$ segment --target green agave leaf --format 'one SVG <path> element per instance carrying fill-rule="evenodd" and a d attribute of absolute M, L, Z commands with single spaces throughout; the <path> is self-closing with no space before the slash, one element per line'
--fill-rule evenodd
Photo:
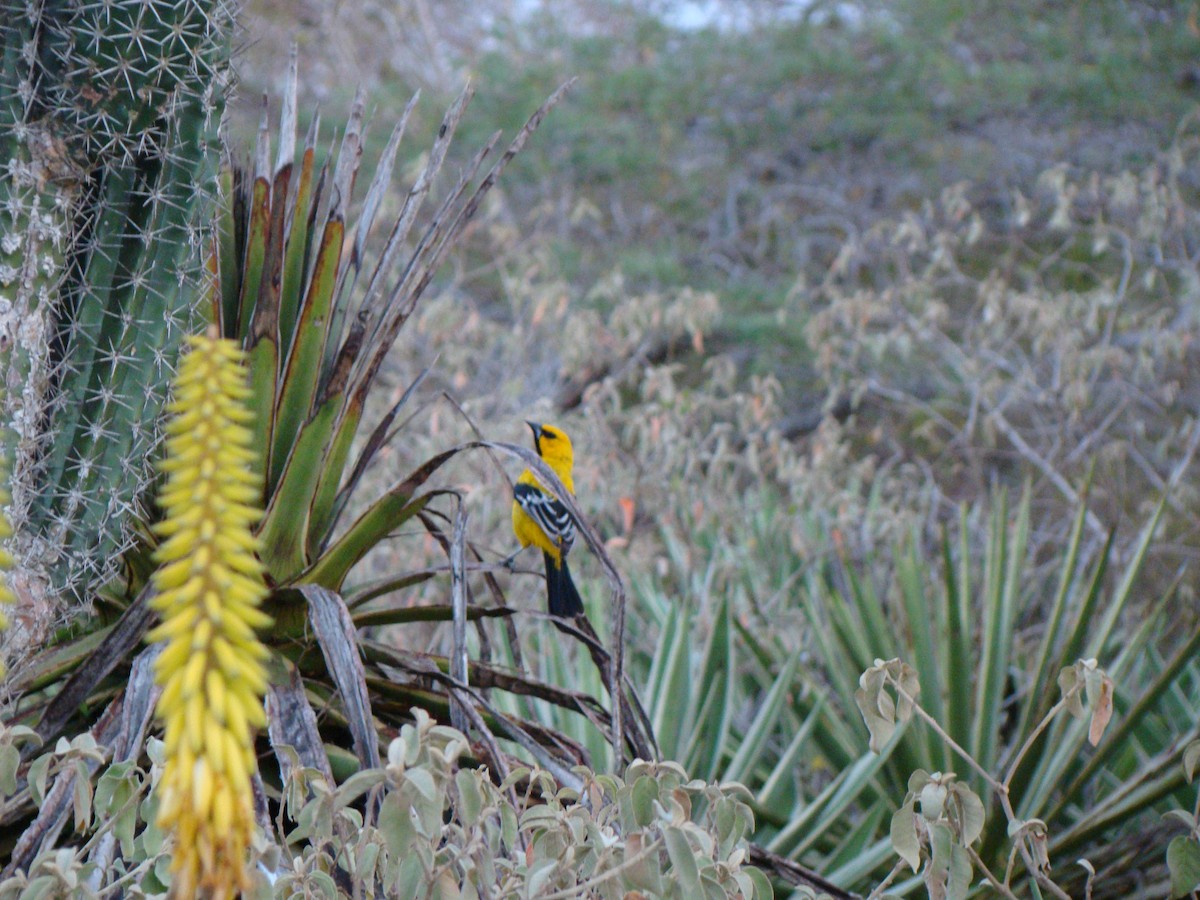
<path fill-rule="evenodd" d="M 689 682 L 690 616 L 681 605 L 672 605 L 658 643 L 647 684 L 646 695 L 652 699 L 651 720 L 664 759 L 679 759 L 686 725 L 685 717 L 686 707 L 676 699 L 684 695 Z"/>
<path fill-rule="evenodd" d="M 240 308 L 237 324 L 238 336 L 248 351 L 249 378 L 251 394 L 249 404 L 254 414 L 252 418 L 253 447 L 270 448 L 273 429 L 279 352 L 273 329 L 266 327 L 265 312 L 261 315 L 256 307 L 263 280 L 270 216 L 269 203 L 269 187 L 265 173 L 265 157 L 268 139 L 265 115 L 260 130 L 258 154 L 261 174 L 256 172 L 251 188 L 249 218 L 246 237 L 245 258 L 242 268 Z M 271 464 L 266 451 L 256 461 L 256 471 L 266 472 Z M 252 324 L 258 327 L 257 333 L 251 333 Z"/>
<path fill-rule="evenodd" d="M 1164 506 L 1161 502 L 1141 531 L 1138 543 L 1101 617 L 1099 625 L 1094 624 L 1101 599 L 1104 595 L 1102 578 L 1107 571 L 1112 543 L 1111 534 L 1098 561 L 1084 601 L 1057 661 L 1057 667 L 1065 666 L 1084 655 L 1100 655 L 1119 616 L 1131 597 L 1133 588 Z M 1025 795 L 1044 797 L 1054 792 L 1072 756 L 1082 748 L 1085 730 L 1079 722 L 1057 722 L 1038 747 L 1055 746 L 1058 752 L 1031 753 L 1029 763 L 1016 776 L 1012 783 L 1023 785 Z M 1142 641 L 1147 635 L 1147 629 L 1142 627 Z M 1129 649 L 1138 642 L 1130 641 L 1125 650 Z M 1068 747 L 1073 749 L 1072 755 L 1063 751 Z"/>
<path fill-rule="evenodd" d="M 341 489 L 346 464 L 361 422 L 365 401 L 365 393 L 344 399 L 344 376 L 347 372 L 334 373 L 335 382 L 325 386 L 322 392 L 322 404 L 337 403 L 340 409 L 325 463 L 322 467 L 311 503 L 307 540 L 310 555 L 315 556 L 323 551 L 341 512 L 357 484 L 357 478 L 353 476 Z"/>
<path fill-rule="evenodd" d="M 1115 628 L 1128 602 L 1133 595 L 1133 588 L 1140 573 L 1150 546 L 1167 503 L 1165 495 L 1159 502 L 1149 521 L 1143 526 L 1132 556 L 1124 571 L 1102 620 L 1091 632 L 1086 651 L 1082 656 L 1100 658 L 1110 645 Z"/>
<path fill-rule="evenodd" d="M 737 642 L 741 649 L 747 651 L 748 657 L 760 673 L 770 672 L 776 665 L 780 651 L 778 643 L 769 643 L 767 639 L 771 636 L 769 628 L 763 627 L 765 623 L 760 620 L 752 625 L 749 620 L 743 621 L 739 616 L 731 616 L 730 620 L 737 636 Z"/>
<path fill-rule="evenodd" d="M 11 674 L 11 690 L 16 694 L 29 694 L 47 687 L 74 669 L 91 655 L 115 627 L 110 625 L 87 633 L 60 646 L 43 650 Z"/>
<path fill-rule="evenodd" d="M 846 777 L 837 779 L 830 785 L 831 791 L 825 792 L 813 804 L 819 811 L 811 831 L 796 847 L 794 854 L 799 855 L 815 844 L 818 837 L 843 826 L 847 810 L 863 801 L 864 796 L 868 795 L 876 789 L 872 783 L 879 771 L 886 765 L 888 754 L 886 746 L 884 752 L 877 755 L 870 754 L 859 760 L 846 771 Z M 904 740 L 892 742 L 891 747 L 899 746 Z M 899 730 L 903 731 L 907 726 L 902 724 Z"/>
<path fill-rule="evenodd" d="M 936 651 L 939 636 L 947 631 L 952 608 L 945 592 L 931 592 L 926 589 L 925 566 L 919 557 L 917 537 L 911 534 L 904 546 L 896 549 L 896 577 L 912 652 L 911 660 L 922 686 L 922 704 L 938 722 L 944 722 L 946 718 L 944 685 L 953 675 L 944 670 L 945 658 Z M 917 741 L 921 768 L 952 770 L 951 758 L 948 750 L 930 729 L 920 729 Z M 935 765 L 934 760 L 941 760 L 941 765 Z"/>
<path fill-rule="evenodd" d="M 692 690 L 693 700 L 703 697 L 700 711 L 692 717 L 693 731 L 686 758 L 689 771 L 711 780 L 718 776 L 720 761 L 725 751 L 732 725 L 735 704 L 734 685 L 737 668 L 730 624 L 730 608 L 727 594 L 722 594 L 713 616 L 713 626 L 706 644 L 702 667 L 695 685 L 705 690 L 703 694 Z M 737 776 L 729 775 L 730 779 L 737 780 Z"/>
<path fill-rule="evenodd" d="M 1058 693 L 1051 686 L 1056 675 L 1066 664 L 1079 658 L 1095 613 L 1103 595 L 1104 580 L 1108 570 L 1115 535 L 1110 533 L 1095 563 L 1095 567 L 1084 591 L 1082 602 L 1074 591 L 1065 597 L 1064 605 L 1078 607 L 1073 622 L 1059 638 L 1060 649 L 1046 648 L 1046 660 L 1038 667 L 1046 672 L 1039 693 L 1029 705 L 1034 710 L 1021 734 L 1027 734 L 1049 711 L 1058 698 Z M 1062 756 L 1046 752 L 1045 748 L 1062 740 L 1062 724 L 1058 723 L 1037 739 L 1011 778 L 1011 795 L 1020 798 L 1042 798 L 1055 790 L 1057 775 L 1070 761 Z M 997 830 L 990 829 L 984 843 L 1003 839 Z"/>
<path fill-rule="evenodd" d="M 1015 610 L 1020 584 L 1019 572 L 1025 566 L 1031 492 L 1027 488 L 1024 492 L 1010 540 L 1006 499 L 1002 493 L 994 507 L 990 525 L 991 540 L 985 562 L 985 591 L 984 626 L 981 638 L 982 655 L 977 676 L 974 725 L 970 749 L 975 759 L 986 771 L 993 771 L 1002 745 L 999 734 L 1003 724 L 1002 707 L 1007 685 L 1014 632 Z"/>
<path fill-rule="evenodd" d="M 328 339 L 334 295 L 345 266 L 343 258 L 346 212 L 362 157 L 362 134 L 365 99 L 361 91 L 356 96 L 337 157 L 330 204 L 320 235 L 315 261 L 308 277 L 307 286 L 280 388 L 269 490 L 274 490 L 293 441 L 301 425 L 318 403 L 316 394 L 321 375 L 323 354 Z M 360 228 L 370 226 L 360 222 Z"/>
<path fill-rule="evenodd" d="M 1163 754 L 1150 762 L 1140 776 L 1116 787 L 1114 791 L 1088 810 L 1088 815 L 1075 821 L 1070 828 L 1050 834 L 1049 849 L 1052 858 L 1059 858 L 1090 842 L 1102 837 L 1116 827 L 1127 824 L 1155 808 L 1160 802 L 1181 790 L 1187 782 L 1176 754 Z M 1184 735 L 1183 743 L 1200 733 L 1195 727 Z"/>
<path fill-rule="evenodd" d="M 839 629 L 842 642 L 849 652 L 852 648 L 859 667 L 864 668 L 871 665 L 876 658 L 891 658 L 900 647 L 894 636 L 894 627 L 888 617 L 886 607 L 871 581 L 860 577 L 858 573 L 845 566 L 843 560 L 843 572 L 847 575 L 851 589 L 847 599 L 854 601 L 849 604 L 838 604 L 838 615 L 832 620 Z"/>
<path fill-rule="evenodd" d="M 321 354 L 344 237 L 345 225 L 339 213 L 327 223 L 321 238 L 308 291 L 302 310 L 295 343 L 288 357 L 279 392 L 268 491 L 275 492 L 301 425 L 316 406 L 316 392 Z"/>
<path fill-rule="evenodd" d="M 319 116 L 314 116 L 302 152 L 296 195 L 288 210 L 288 227 L 280 298 L 279 331 L 281 346 L 291 347 L 300 305 L 305 294 L 306 264 L 309 258 L 311 216 L 315 213 L 314 196 L 315 146 L 319 130 Z"/>
<path fill-rule="evenodd" d="M 880 754 L 866 753 L 850 766 L 839 771 L 831 783 L 768 842 L 768 849 L 786 856 L 798 857 L 837 824 L 838 819 L 851 804 L 874 790 L 872 783 L 879 770 L 887 763 L 891 752 L 900 742 L 893 740 Z"/>
<path fill-rule="evenodd" d="M 289 127 L 286 120 L 289 114 L 293 120 L 295 116 L 294 103 L 285 103 L 284 111 L 285 123 L 280 136 L 279 157 L 272 179 L 270 196 L 267 238 L 259 296 L 254 308 L 251 329 L 251 340 L 257 333 L 270 334 L 279 346 L 286 346 L 279 341 L 278 327 L 285 230 L 288 213 L 287 201 L 293 168 L 294 142 L 294 120 Z"/>
<path fill-rule="evenodd" d="M 446 462 L 463 449 L 456 447 L 435 456 L 376 500 L 359 518 L 298 580 L 303 583 L 321 584 L 335 590 L 339 589 L 350 569 L 394 530 L 423 509 L 436 493 L 430 493 L 414 498 L 415 491 Z"/>
<path fill-rule="evenodd" d="M 281 481 L 270 497 L 270 501 L 259 529 L 262 546 L 260 555 L 274 581 L 280 583 L 289 581 L 308 565 L 305 556 L 305 525 L 312 499 L 323 467 L 326 448 L 337 410 L 333 401 L 321 408 L 302 430 L 288 457 Z"/>
<path fill-rule="evenodd" d="M 785 824 L 801 799 L 797 795 L 796 782 L 802 762 L 801 754 L 806 753 L 807 758 L 803 762 L 812 763 L 814 755 L 808 745 L 825 712 L 825 703 L 822 697 L 804 719 L 759 791 L 757 798 L 758 807 Z"/>
<path fill-rule="evenodd" d="M 952 543 L 948 535 L 943 541 L 943 583 L 947 592 L 946 608 L 948 624 L 944 650 L 948 668 L 947 675 L 949 690 L 947 719 L 950 735 L 964 747 L 969 740 L 971 725 L 973 720 L 971 683 L 973 635 L 971 625 L 972 591 L 971 586 L 968 517 L 967 507 L 962 506 L 958 521 L 959 537 L 959 560 L 956 568 L 952 556 Z"/>
<path fill-rule="evenodd" d="M 249 336 L 251 323 L 259 297 L 264 274 L 270 215 L 269 209 L 270 195 L 269 168 L 268 158 L 270 137 L 267 116 L 264 108 L 259 128 L 255 156 L 255 168 L 248 199 L 249 215 L 245 241 L 245 254 L 241 267 L 241 286 L 238 316 L 234 324 L 236 331 L 225 333 L 229 337 L 236 337 L 244 344 Z"/>
<path fill-rule="evenodd" d="M 1058 585 L 1046 626 L 1038 651 L 1030 693 L 1035 702 L 1024 704 L 1016 733 L 1027 734 L 1035 721 L 1034 716 L 1045 712 L 1052 702 L 1051 694 L 1046 689 L 1061 665 L 1054 667 L 1055 649 L 1062 641 L 1061 631 L 1067 614 L 1068 600 L 1072 598 L 1071 589 L 1078 570 L 1089 496 L 1088 485 L 1085 484 L 1066 545 L 1064 558 L 1058 574 Z M 1105 549 L 1105 557 L 1112 542 L 1111 533 Z"/>
<path fill-rule="evenodd" d="M 219 201 L 217 205 L 216 238 L 216 257 L 220 298 L 216 307 L 214 320 L 223 336 L 236 334 L 240 305 L 242 268 L 236 261 L 242 257 L 244 249 L 238 246 L 238 226 L 243 200 L 235 171 L 226 156 L 218 173 Z"/>
<path fill-rule="evenodd" d="M 271 440 L 278 430 L 278 410 L 265 404 L 277 404 L 279 392 L 278 380 L 281 362 L 281 353 L 278 341 L 278 269 L 281 250 L 274 232 L 270 237 L 266 262 L 268 268 L 262 283 L 260 301 L 255 305 L 249 339 L 252 398 L 253 409 L 262 411 L 263 423 L 254 422 L 255 439 L 262 439 L 264 443 L 255 445 L 264 448 L 263 457 L 264 471 L 268 473 L 267 497 L 274 488 L 269 476 L 285 463 L 273 453 Z M 272 208 L 272 229 L 282 229 L 282 212 Z"/>
<path fill-rule="evenodd" d="M 861 855 L 870 851 L 873 844 L 879 843 L 875 838 L 887 814 L 887 808 L 881 804 L 875 804 L 853 824 L 849 831 L 838 839 L 835 851 L 822 865 L 822 871 L 827 872 L 839 870 L 857 861 Z"/>
<path fill-rule="evenodd" d="M 344 410 L 330 451 L 329 462 L 324 466 L 312 507 L 309 532 L 309 554 L 315 557 L 323 550 L 331 530 L 378 450 L 388 442 L 392 436 L 389 431 L 397 415 L 424 381 L 432 369 L 426 367 L 410 384 L 397 402 L 379 421 L 366 442 L 345 485 L 339 489 L 346 462 L 361 418 L 366 395 L 360 393 L 352 397 Z M 339 391 L 340 381 L 326 386 L 326 393 Z"/>
<path fill-rule="evenodd" d="M 1200 658 L 1200 631 L 1196 631 L 1149 684 L 1139 689 L 1132 707 L 1122 712 L 1114 727 L 1087 761 L 1082 769 L 1062 791 L 1060 798 L 1050 813 L 1051 817 L 1060 813 L 1065 805 L 1081 795 L 1086 785 L 1093 779 L 1100 768 L 1108 764 L 1114 756 L 1128 746 L 1128 740 L 1144 719 L 1160 705 L 1171 691 L 1178 689 L 1179 677 L 1185 668 Z M 1181 744 L 1168 737 L 1166 742 L 1179 747 L 1182 756 Z"/>
<path fill-rule="evenodd" d="M 564 704 L 554 695 L 521 688 L 518 684 L 512 684 L 508 692 L 513 698 L 534 697 L 531 717 L 565 735 L 584 751 L 589 765 L 611 766 L 609 742 L 611 735 L 607 713 L 601 718 L 594 714 L 581 716 L 574 713 L 583 712 L 574 701 Z M 534 684 L 569 684 L 580 696 L 603 696 L 603 687 L 595 670 L 587 667 L 581 668 L 569 651 L 569 645 L 556 635 L 551 636 L 544 630 L 540 630 L 533 642 L 532 652 L 525 657 L 536 662 L 536 672 L 540 682 L 532 680 Z M 542 601 L 539 591 L 535 601 L 540 605 Z"/>
<path fill-rule="evenodd" d="M 831 881 L 839 885 L 861 883 L 889 863 L 895 862 L 895 855 L 890 840 L 884 839 L 874 842 L 836 868 L 824 869 L 825 876 Z M 908 882 L 895 885 L 894 890 L 883 896 L 902 896 L 911 895 L 920 883 L 919 877 L 915 877 Z"/>
<path fill-rule="evenodd" d="M 769 740 L 774 737 L 777 725 L 784 713 L 789 694 L 796 689 L 795 680 L 801 657 L 798 652 L 788 658 L 743 736 L 736 753 L 721 775 L 722 780 L 749 782 L 757 768 L 762 764 Z"/>
<path fill-rule="evenodd" d="M 849 565 L 841 564 L 840 572 L 849 590 L 831 593 L 822 579 L 811 579 L 819 591 L 806 594 L 805 609 L 814 628 L 820 636 L 814 643 L 825 659 L 825 669 L 844 709 L 855 710 L 859 675 L 879 658 L 886 659 L 908 654 L 908 650 L 896 638 L 884 605 L 869 579 L 861 578 Z M 892 744 L 896 770 L 906 773 L 922 767 L 916 743 L 910 739 Z M 862 721 L 860 717 L 855 724 L 853 733 L 859 736 L 852 745 L 857 752 L 849 752 L 844 766 L 857 759 L 862 745 Z"/>
<path fill-rule="evenodd" d="M 268 448 L 273 427 L 276 374 L 278 363 L 278 348 L 273 338 L 262 338 L 247 351 L 247 363 L 250 394 L 248 405 L 253 414 L 250 424 L 253 434 L 251 447 Z M 265 474 L 269 461 L 265 452 L 254 456 L 254 471 L 259 475 Z"/>
<path fill-rule="evenodd" d="M 1098 608 L 1105 595 L 1105 578 L 1112 560 L 1111 553 L 1115 538 L 1115 532 L 1111 532 L 1098 559 L 1082 601 L 1074 615 L 1073 623 L 1057 655 L 1053 657 L 1047 673 L 1047 684 L 1050 684 L 1061 668 L 1072 663 L 1084 655 L 1084 647 Z M 1047 710 L 1055 699 L 1051 692 L 1044 706 Z"/>

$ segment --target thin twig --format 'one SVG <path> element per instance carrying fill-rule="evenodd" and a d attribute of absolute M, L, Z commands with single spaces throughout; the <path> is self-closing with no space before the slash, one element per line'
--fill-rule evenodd
<path fill-rule="evenodd" d="M 466 524 L 468 515 L 460 498 L 455 513 L 453 536 L 450 547 L 451 583 L 451 600 L 453 615 L 453 650 L 450 661 L 450 671 L 453 678 L 464 685 L 469 683 L 468 678 L 466 635 L 466 580 L 464 570 L 464 549 Z M 452 726 L 468 735 L 468 722 L 456 691 L 451 696 L 450 713 Z"/>
<path fill-rule="evenodd" d="M 1047 478 L 1072 505 L 1078 507 L 1083 505 L 1082 498 L 1067 481 L 1046 459 L 1027 443 L 1018 431 L 1013 427 L 999 410 L 989 410 L 990 418 L 997 428 L 1013 445 L 1023 457 L 1043 473 Z M 1106 539 L 1107 531 L 1096 515 L 1089 509 L 1085 509 L 1085 520 L 1089 528 L 1101 540 Z"/>
<path fill-rule="evenodd" d="M 890 886 L 909 863 L 902 859 L 897 861 L 887 875 L 871 892 L 865 900 L 879 900 Z"/>
<path fill-rule="evenodd" d="M 894 688 L 899 696 L 911 704 L 912 710 L 926 724 L 957 754 L 984 779 L 1007 807 L 1007 788 L 973 758 L 970 753 L 951 737 L 931 715 L 901 685 L 898 680 L 885 672 L 886 682 Z M 1011 806 L 1006 810 L 1011 813 Z"/>
<path fill-rule="evenodd" d="M 1082 690 L 1083 684 L 1081 680 L 1051 708 L 1027 738 L 1013 758 L 1008 772 L 1004 779 L 1003 783 L 1007 791 L 1019 767 L 1024 756 L 1043 732 L 1066 705 L 1070 699 L 1078 694 Z"/>
<path fill-rule="evenodd" d="M 971 847 L 967 845 L 966 849 L 975 867 L 982 871 L 985 877 L 995 890 L 1011 900 L 1017 900 L 1017 897 L 1007 885 L 996 878 L 976 851 Z"/>
<path fill-rule="evenodd" d="M 662 845 L 662 839 L 652 841 L 640 851 L 632 856 L 626 858 L 619 864 L 602 872 L 586 881 L 556 892 L 543 895 L 543 900 L 564 900 L 584 894 L 625 871 L 639 864 L 653 854 L 657 853 Z"/>

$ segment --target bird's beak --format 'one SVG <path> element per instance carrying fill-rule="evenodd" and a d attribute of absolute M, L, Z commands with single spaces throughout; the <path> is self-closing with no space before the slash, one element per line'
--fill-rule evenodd
<path fill-rule="evenodd" d="M 530 427 L 534 435 L 535 439 L 540 436 L 542 429 L 542 424 L 526 420 L 526 424 Z"/>

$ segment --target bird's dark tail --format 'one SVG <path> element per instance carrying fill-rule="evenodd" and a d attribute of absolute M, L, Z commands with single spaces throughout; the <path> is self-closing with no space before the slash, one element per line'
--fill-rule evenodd
<path fill-rule="evenodd" d="M 582 600 L 570 574 L 565 554 L 559 564 L 550 554 L 544 552 L 548 597 L 548 607 L 551 615 L 561 617 L 571 618 L 584 613 Z"/>

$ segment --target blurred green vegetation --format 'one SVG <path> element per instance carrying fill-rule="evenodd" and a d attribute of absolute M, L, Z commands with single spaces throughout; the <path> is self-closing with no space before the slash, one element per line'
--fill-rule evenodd
<path fill-rule="evenodd" d="M 632 292 L 686 286 L 719 291 L 724 312 L 716 347 L 741 349 L 751 372 L 776 372 L 803 351 L 804 302 L 794 291 L 798 279 L 820 277 L 843 240 L 879 217 L 917 207 L 944 186 L 965 179 L 975 183 L 981 206 L 1003 185 L 1029 186 L 1044 167 L 1063 161 L 1109 172 L 1150 162 L 1198 97 L 1194 68 L 1199 40 L 1186 3 L 1054 2 L 1031 0 L 985 8 L 966 2 L 900 0 L 884 4 L 815 4 L 806 15 L 757 20 L 754 28 L 674 27 L 656 13 L 672 4 L 593 2 L 595 22 L 577 22 L 574 3 L 493 20 L 481 50 L 465 49 L 454 62 L 472 77 L 477 93 L 456 149 L 463 156 L 498 129 L 511 136 L 544 98 L 569 77 L 578 84 L 507 173 L 503 187 L 510 214 L 535 239 L 547 239 L 558 274 L 582 298 L 596 280 L 617 269 Z M 386 116 L 398 115 L 417 83 L 386 67 L 372 99 Z M 425 92 L 414 121 L 417 140 L 428 142 L 456 85 Z M 501 293 L 484 247 L 465 267 L 480 279 L 469 288 L 486 297 Z M 803 365 L 787 376 L 788 387 L 803 392 L 813 372 Z M 346 82 L 321 85 L 323 93 L 349 95 L 354 86 Z M 368 135 L 367 156 L 381 152 L 386 133 Z M 790 305 L 792 314 L 783 328 L 775 313 Z"/>
<path fill-rule="evenodd" d="M 811 378 L 801 333 L 807 314 L 797 280 L 819 278 L 844 240 L 880 217 L 916 208 L 945 185 L 969 179 L 983 208 L 1002 186 L 1030 187 L 1043 168 L 1060 161 L 1109 172 L 1150 162 L 1198 97 L 1191 75 L 1200 41 L 1186 20 L 1187 4 L 1021 2 L 980 11 L 976 4 L 909 0 L 886 4 L 845 4 L 801 21 L 781 21 L 747 30 L 673 28 L 634 4 L 604 4 L 607 28 L 591 33 L 554 10 L 495 25 L 486 52 L 462 61 L 479 91 L 463 127 L 460 153 L 479 145 L 497 128 L 511 135 L 544 97 L 569 77 L 579 82 L 506 175 L 504 189 L 512 218 L 548 237 L 559 276 L 582 298 L 594 281 L 617 269 L 633 292 L 685 286 L 719 291 L 723 310 L 716 347 L 740 350 L 750 372 L 776 372 L 793 391 L 806 393 Z M 387 91 L 398 111 L 413 87 L 399 82 Z M 486 266 L 481 282 L 469 286 L 485 296 L 499 291 Z M 441 110 L 448 98 L 427 91 L 422 110 Z M 426 114 L 417 126 L 431 132 L 439 120 Z"/>

